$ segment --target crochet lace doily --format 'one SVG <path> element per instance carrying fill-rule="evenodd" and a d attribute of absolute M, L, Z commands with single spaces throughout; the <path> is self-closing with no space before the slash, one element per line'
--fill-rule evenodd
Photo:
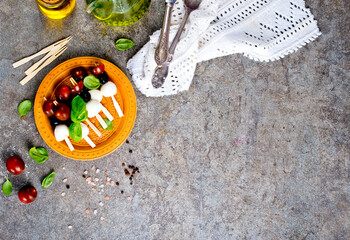
<path fill-rule="evenodd" d="M 169 68 L 169 74 L 163 86 L 158 89 L 153 88 L 151 81 L 156 65 L 154 58 L 154 54 L 161 30 L 156 31 L 150 38 L 149 42 L 129 61 L 127 66 L 138 89 L 147 96 L 155 97 L 175 94 L 189 89 L 197 63 L 203 61 L 236 53 L 241 53 L 246 56 L 257 61 L 271 61 L 279 59 L 290 53 L 295 51 L 321 34 L 311 12 L 305 6 L 304 0 L 229 0 L 203 0 L 198 10 L 192 12 L 175 51 L 174 59 Z M 170 42 L 174 37 L 185 12 L 183 1 L 178 0 L 173 8 L 171 24 Z"/>

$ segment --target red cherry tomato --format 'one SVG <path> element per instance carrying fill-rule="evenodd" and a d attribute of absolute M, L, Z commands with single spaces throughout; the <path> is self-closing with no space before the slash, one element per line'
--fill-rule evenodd
<path fill-rule="evenodd" d="M 70 115 L 70 108 L 65 104 L 61 103 L 56 106 L 55 114 L 54 112 L 54 114 L 56 118 L 62 121 L 65 121 L 69 119 Z"/>
<path fill-rule="evenodd" d="M 85 76 L 87 76 L 88 75 L 86 69 L 83 67 L 76 67 L 78 68 L 74 68 L 71 72 L 72 76 L 76 81 L 83 80 Z"/>
<path fill-rule="evenodd" d="M 20 201 L 27 204 L 32 202 L 36 199 L 37 195 L 37 192 L 35 188 L 33 187 L 24 187 L 26 188 L 22 188 L 18 193 L 18 197 Z"/>
<path fill-rule="evenodd" d="M 78 84 L 73 87 L 71 91 L 73 95 L 77 95 L 78 93 L 82 91 L 84 84 L 83 86 L 83 81 L 79 81 Z"/>
<path fill-rule="evenodd" d="M 92 70 L 93 74 L 95 75 L 99 75 L 104 72 L 105 67 L 104 64 L 101 64 L 99 65 Z"/>
<path fill-rule="evenodd" d="M 61 100 L 68 100 L 70 96 L 71 92 L 71 91 L 70 87 L 66 85 L 63 85 L 59 87 L 55 92 L 56 97 Z"/>
<path fill-rule="evenodd" d="M 53 116 L 54 114 L 54 110 L 55 106 L 53 102 L 54 101 L 45 101 L 44 105 L 43 106 L 43 110 L 45 114 L 49 117 Z"/>
<path fill-rule="evenodd" d="M 18 175 L 25 169 L 25 164 L 23 160 L 20 157 L 16 156 L 11 156 L 11 157 L 7 159 L 6 164 L 7 169 L 11 174 Z"/>

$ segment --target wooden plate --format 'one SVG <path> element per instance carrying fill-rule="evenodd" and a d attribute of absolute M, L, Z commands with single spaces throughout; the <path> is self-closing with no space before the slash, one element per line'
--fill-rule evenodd
<path fill-rule="evenodd" d="M 34 104 L 34 115 L 37 128 L 44 141 L 54 150 L 58 153 L 68 158 L 84 161 L 96 159 L 108 155 L 122 145 L 129 135 L 134 125 L 137 109 L 137 104 L 135 94 L 132 85 L 126 76 L 118 67 L 107 61 L 99 58 L 91 57 L 78 57 L 64 62 L 53 69 L 42 81 L 37 92 Z M 105 72 L 109 75 L 110 80 L 116 84 L 118 92 L 115 96 L 124 114 L 122 118 L 119 117 L 115 109 L 111 98 L 104 97 L 101 103 L 107 108 L 114 118 L 113 123 L 114 131 L 104 131 L 95 117 L 88 119 L 101 131 L 102 135 L 100 138 L 89 126 L 89 136 L 96 145 L 96 148 L 91 148 L 84 139 L 79 142 L 71 141 L 75 149 L 71 152 L 65 142 L 57 142 L 54 136 L 54 129 L 51 127 L 49 118 L 43 113 L 44 96 L 48 99 L 53 99 L 55 89 L 62 84 L 64 84 L 72 86 L 69 80 L 71 70 L 77 67 L 84 67 L 88 69 L 94 66 L 96 62 L 105 64 Z M 106 116 L 101 112 L 100 114 L 104 119 Z"/>

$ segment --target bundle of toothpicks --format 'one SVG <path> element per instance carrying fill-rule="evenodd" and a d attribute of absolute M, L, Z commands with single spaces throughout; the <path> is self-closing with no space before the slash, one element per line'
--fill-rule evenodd
<path fill-rule="evenodd" d="M 25 71 L 26 77 L 23 78 L 20 82 L 21 85 L 25 85 L 28 82 L 34 77 L 35 77 L 38 72 L 48 65 L 62 54 L 67 48 L 67 43 L 71 40 L 72 36 L 68 36 L 68 37 L 54 43 L 44 48 L 38 52 L 30 56 L 24 58 L 20 60 L 13 63 L 13 67 L 16 68 L 26 63 L 35 58 L 44 54 L 45 54 L 42 58 Z"/>

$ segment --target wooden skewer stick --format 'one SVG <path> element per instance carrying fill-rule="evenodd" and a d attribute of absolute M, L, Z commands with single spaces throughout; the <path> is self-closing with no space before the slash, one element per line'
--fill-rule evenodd
<path fill-rule="evenodd" d="M 45 53 L 48 52 L 58 45 L 62 43 L 67 44 L 71 39 L 73 37 L 69 36 L 68 37 L 52 44 L 50 46 L 46 47 L 38 52 L 30 56 L 24 58 L 14 63 L 13 62 L 13 67 L 15 68 L 21 65 L 26 63 L 32 59 Z"/>
<path fill-rule="evenodd" d="M 105 108 L 102 104 L 102 111 L 110 121 L 113 121 L 114 118 L 113 117 L 107 109 L 108 108 Z"/>
<path fill-rule="evenodd" d="M 71 151 L 74 151 L 74 148 L 72 144 L 69 140 L 68 137 L 65 137 L 64 139 L 66 143 Z"/>
<path fill-rule="evenodd" d="M 93 131 L 94 131 L 100 138 L 102 134 L 101 133 L 96 127 L 90 120 L 86 119 L 86 121 Z"/>
<path fill-rule="evenodd" d="M 96 147 L 96 146 L 88 136 L 84 137 L 84 138 L 87 142 L 92 148 Z"/>
<path fill-rule="evenodd" d="M 65 46 L 61 48 L 58 53 L 52 55 L 39 67 L 27 76 L 20 81 L 20 84 L 23 85 L 24 85 L 29 81 L 42 69 L 48 65 L 63 53 L 67 48 L 66 46 Z"/>
<path fill-rule="evenodd" d="M 98 113 L 96 116 L 96 117 L 99 122 L 104 129 L 106 129 L 108 127 L 104 120 L 102 118 Z"/>
<path fill-rule="evenodd" d="M 115 96 L 111 96 L 114 106 L 119 116 L 119 117 L 123 117 L 124 115 L 118 103 L 114 97 Z"/>
<path fill-rule="evenodd" d="M 59 51 L 59 49 L 66 45 L 66 42 L 59 44 L 56 46 L 41 59 L 25 71 L 25 74 L 28 75 L 38 68 L 43 62 L 51 56 Z"/>

